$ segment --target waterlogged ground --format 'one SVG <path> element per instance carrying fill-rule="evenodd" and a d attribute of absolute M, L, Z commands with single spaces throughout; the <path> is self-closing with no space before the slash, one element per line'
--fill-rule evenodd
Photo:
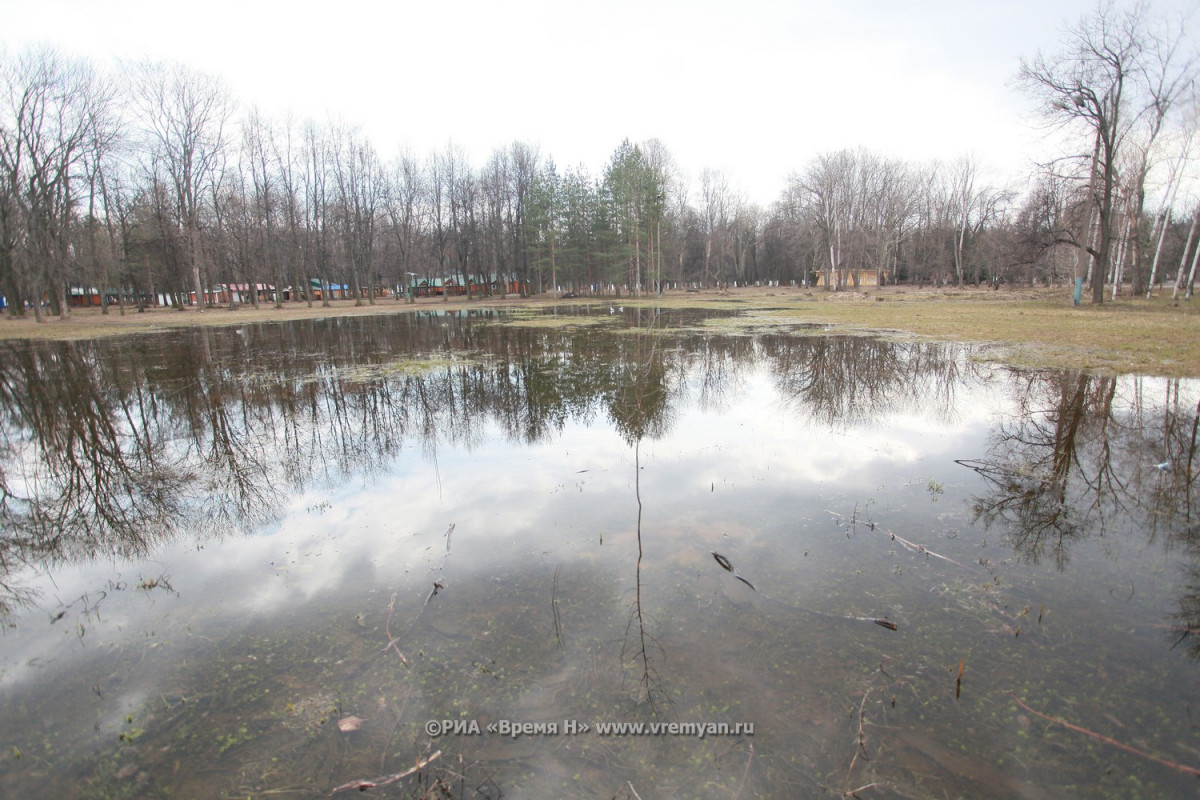
<path fill-rule="evenodd" d="M 16 797 L 323 797 L 335 792 L 462 798 L 839 797 L 1162 797 L 1194 794 L 1199 756 L 1200 531 L 1197 526 L 1197 382 L 1014 371 L 977 363 L 965 347 L 824 334 L 761 316 L 748 320 L 603 307 L 564 308 L 543 316 L 423 314 L 303 321 L 72 343 L 4 343 L 0 356 L 3 426 L 0 454 L 0 574 L 7 625 L 0 647 L 0 795 Z M 603 734 L 606 723 L 675 723 L 674 735 Z M 753 733 L 720 734 L 720 723 L 753 725 Z M 538 733 L 502 735 L 515 722 Z"/>

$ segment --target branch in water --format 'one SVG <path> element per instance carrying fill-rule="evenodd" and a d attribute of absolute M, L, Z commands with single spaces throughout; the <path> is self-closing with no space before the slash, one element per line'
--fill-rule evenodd
<path fill-rule="evenodd" d="M 1065 720 L 1047 715 L 1030 707 L 1019 699 L 1014 693 L 1010 692 L 1010 695 L 1019 706 L 1026 711 L 1048 721 L 1062 726 L 1133 754 L 1153 761 L 1169 768 L 1191 775 L 1200 777 L 1200 769 L 1180 764 L 1143 751 L 1110 738 L 1073 724 Z"/>

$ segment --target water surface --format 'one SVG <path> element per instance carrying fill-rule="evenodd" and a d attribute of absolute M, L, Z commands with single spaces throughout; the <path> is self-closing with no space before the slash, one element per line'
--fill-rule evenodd
<path fill-rule="evenodd" d="M 4 343 L 0 358 L 3 419 L 0 447 L 0 594 L 8 624 L 0 648 L 0 742 L 4 791 L 15 797 L 315 797 L 425 768 L 370 792 L 382 796 L 520 797 L 824 797 L 861 788 L 861 797 L 1161 797 L 1195 792 L 1195 779 L 1176 766 L 1200 766 L 1195 630 L 1200 624 L 1196 503 L 1198 382 L 1006 369 L 977 362 L 968 347 L 845 335 L 758 320 L 602 307 L 563 308 L 548 315 L 414 313 L 195 330 L 81 343 Z M 634 736 L 600 732 L 604 723 L 676 723 L 675 734 Z M 1121 742 L 1156 761 L 1043 719 L 1036 711 Z M 510 722 L 539 727 L 535 735 L 502 735 Z"/>

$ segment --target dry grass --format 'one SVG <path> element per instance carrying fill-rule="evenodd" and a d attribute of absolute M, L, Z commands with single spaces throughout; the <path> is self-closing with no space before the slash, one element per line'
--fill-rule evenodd
<path fill-rule="evenodd" d="M 832 293 L 799 289 L 758 289 L 671 297 L 669 304 L 753 310 L 774 320 L 821 323 L 852 331 L 877 332 L 986 345 L 989 357 L 1021 366 L 1079 368 L 1098 372 L 1147 374 L 1180 377 L 1200 377 L 1200 301 L 1173 303 L 1169 296 L 1144 299 L 1117 298 L 1098 307 L 1089 304 L 1073 307 L 1068 289 L 994 291 L 983 289 L 920 289 L 889 287 L 859 292 Z"/>
<path fill-rule="evenodd" d="M 1019 365 L 1068 367 L 1106 372 L 1151 374 L 1184 377 L 1200 377 L 1200 304 L 1193 302 L 1173 305 L 1169 297 L 1148 300 L 1124 298 L 1098 306 L 1087 304 L 1074 308 L 1067 290 L 1010 292 L 970 291 L 911 291 L 889 289 L 858 301 L 817 303 L 802 318 L 873 330 L 896 330 L 940 340 L 986 343 L 997 348 L 996 357 Z"/>
<path fill-rule="evenodd" d="M 1200 301 L 1173 304 L 1168 296 L 1150 300 L 1123 298 L 1098 306 L 1072 307 L 1068 289 L 996 291 L 889 287 L 858 292 L 833 293 L 789 288 L 670 293 L 661 298 L 621 298 L 613 302 L 679 308 L 737 309 L 768 315 L 776 321 L 817 322 L 857 331 L 872 331 L 989 345 L 988 354 L 998 359 L 1026 366 L 1070 367 L 1107 372 L 1200 377 Z M 0 320 L 0 338 L 85 339 L 128 333 L 141 333 L 194 325 L 228 325 L 345 315 L 381 314 L 480 307 L 530 309 L 567 303 L 609 303 L 610 297 L 565 301 L 545 296 L 527 299 L 511 296 L 505 299 L 465 300 L 424 299 L 412 305 L 389 300 L 356 307 L 352 301 L 336 301 L 328 307 L 289 302 L 282 310 L 268 306 L 204 311 L 157 309 L 120 315 L 113 308 L 106 317 L 94 309 L 74 310 L 66 321 L 55 318 L 40 324 L 29 318 Z"/>

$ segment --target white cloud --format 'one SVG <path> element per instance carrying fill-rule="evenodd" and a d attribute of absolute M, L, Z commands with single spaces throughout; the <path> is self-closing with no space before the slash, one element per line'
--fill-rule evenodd
<path fill-rule="evenodd" d="M 662 1 L 567 4 L 544 0 L 338 3 L 214 0 L 201 6 L 136 0 L 44 0 L 39 4 L 0 0 L 1 40 L 9 47 L 46 40 L 67 51 L 97 58 L 174 58 L 224 76 L 240 98 L 277 115 L 290 108 L 298 117 L 331 115 L 364 128 L 386 156 L 406 145 L 417 156 L 455 141 L 480 165 L 492 150 L 518 140 L 532 142 L 563 167 L 584 163 L 596 174 L 622 139 L 660 138 L 692 179 L 704 166 L 722 169 L 754 200 L 767 204 L 782 190 L 787 175 L 821 151 L 858 146 L 917 161 L 973 152 L 1004 176 L 1020 175 L 1039 142 L 1027 116 L 1029 105 L 1010 85 L 1021 57 L 1055 47 L 1060 28 L 1095 6 L 1086 0 L 1022 1 L 1000 4 L 863 0 L 840 4 L 754 0 L 736 3 Z"/>

